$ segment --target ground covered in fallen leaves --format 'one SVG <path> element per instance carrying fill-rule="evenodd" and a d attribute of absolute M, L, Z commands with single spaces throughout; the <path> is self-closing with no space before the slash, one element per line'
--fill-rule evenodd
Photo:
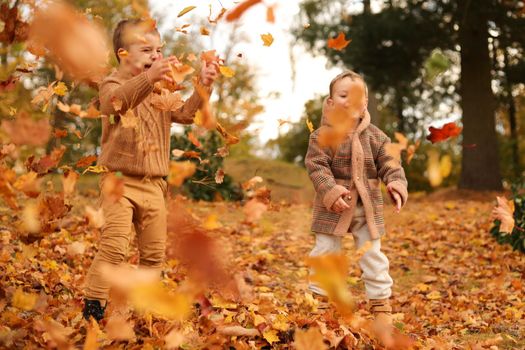
<path fill-rule="evenodd" d="M 272 204 L 256 224 L 246 222 L 241 205 L 234 203 L 196 203 L 185 201 L 184 206 L 195 220 L 199 220 L 207 236 L 218 243 L 238 292 L 235 296 L 208 288 L 191 300 L 189 311 L 181 312 L 184 303 L 167 301 L 159 306 L 174 312 L 156 314 L 146 307 L 144 312 L 134 311 L 117 316 L 110 303 L 106 320 L 99 325 L 84 321 L 81 316 L 82 284 L 95 252 L 99 231 L 88 224 L 83 214 L 85 204 L 95 205 L 96 193 L 86 193 L 75 200 L 72 211 L 61 220 L 54 232 L 37 238 L 18 235 L 21 217 L 9 210 L 2 208 L 0 234 L 0 349 L 73 348 L 95 349 L 232 348 L 238 349 L 275 348 L 319 349 L 330 346 L 342 349 L 382 349 L 370 330 L 368 311 L 352 239 L 345 240 L 345 250 L 350 264 L 346 282 L 353 295 L 356 307 L 352 315 L 344 317 L 334 305 L 327 309 L 319 309 L 318 301 L 306 292 L 308 269 L 304 261 L 315 239 L 309 232 L 310 208 L 305 205 Z M 489 215 L 493 205 L 493 196 L 450 193 L 414 196 L 399 215 L 390 208 L 385 208 L 388 233 L 383 242 L 383 249 L 390 260 L 391 274 L 395 280 L 393 302 L 396 334 L 404 336 L 395 343 L 395 348 L 440 349 L 525 349 L 525 343 L 525 256 L 495 242 L 488 232 L 491 225 Z M 173 291 L 184 286 L 187 272 L 176 259 L 168 257 L 162 284 Z M 194 252 L 211 248 L 194 239 Z M 137 263 L 137 249 L 131 248 L 130 263 Z M 165 294 L 155 299 L 146 293 L 143 297 L 157 303 Z"/>

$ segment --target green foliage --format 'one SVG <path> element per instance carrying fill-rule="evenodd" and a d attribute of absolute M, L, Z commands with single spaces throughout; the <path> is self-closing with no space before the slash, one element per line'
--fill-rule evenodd
<path fill-rule="evenodd" d="M 495 220 L 490 232 L 495 238 L 499 244 L 510 244 L 513 249 L 525 253 L 525 187 L 523 183 L 516 183 L 512 185 L 512 198 L 515 208 L 514 215 L 515 225 L 512 233 L 508 233 L 500 232 L 500 227 L 501 223 L 499 220 Z"/>
<path fill-rule="evenodd" d="M 215 176 L 218 170 L 223 168 L 224 159 L 218 155 L 214 155 L 218 148 L 222 147 L 222 140 L 220 136 L 217 132 L 209 132 L 197 138 L 202 143 L 202 148 L 198 148 L 189 141 L 187 134 L 192 129 L 186 128 L 184 135 L 174 135 L 171 140 L 171 148 L 176 149 L 199 152 L 202 163 L 198 159 L 190 158 L 189 160 L 197 164 L 197 171 L 191 178 L 186 180 L 180 189 L 182 193 L 193 199 L 198 200 L 213 201 L 219 199 L 234 200 L 238 200 L 242 199 L 242 190 L 238 184 L 236 184 L 230 176 L 226 174 L 221 184 L 217 184 L 215 180 Z M 176 160 L 187 160 L 184 157 Z"/>
<path fill-rule="evenodd" d="M 269 142 L 268 146 L 277 148 L 279 152 L 279 159 L 290 162 L 295 163 L 304 167 L 304 159 L 308 146 L 310 131 L 307 125 L 307 119 L 313 124 L 314 129 L 319 128 L 321 121 L 323 97 L 319 97 L 308 101 L 305 105 L 305 115 L 301 118 L 299 122 L 292 124 L 292 128 L 285 134 L 276 139 Z"/>

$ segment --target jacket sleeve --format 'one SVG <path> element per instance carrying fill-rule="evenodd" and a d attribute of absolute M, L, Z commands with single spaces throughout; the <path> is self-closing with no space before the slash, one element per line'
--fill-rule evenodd
<path fill-rule="evenodd" d="M 378 171 L 378 175 L 382 182 L 397 192 L 401 197 L 403 206 L 405 204 L 408 198 L 408 189 L 407 191 L 408 184 L 405 173 L 400 161 L 388 154 L 387 149 L 387 145 L 391 143 L 390 137 L 383 135 L 376 160 L 376 164 Z"/>
<path fill-rule="evenodd" d="M 321 127 L 313 132 L 310 136 L 308 148 L 305 160 L 305 165 L 316 192 L 321 199 L 323 204 L 327 210 L 331 210 L 332 206 L 339 197 L 347 191 L 347 190 L 344 186 L 336 184 L 334 176 L 331 170 L 331 165 L 333 154 L 330 148 L 321 147 L 318 142 L 319 133 L 322 129 Z"/>
<path fill-rule="evenodd" d="M 110 77 L 102 82 L 99 91 L 100 109 L 102 114 L 106 115 L 117 114 L 124 114 L 127 110 L 135 107 L 143 101 L 153 90 L 153 85 L 148 78 L 146 72 L 144 72 L 122 83 L 115 79 Z M 115 101 L 122 103 L 122 107 L 117 111 L 114 106 Z"/>

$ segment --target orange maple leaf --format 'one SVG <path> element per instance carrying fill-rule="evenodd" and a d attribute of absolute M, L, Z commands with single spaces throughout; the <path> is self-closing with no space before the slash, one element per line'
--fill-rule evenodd
<path fill-rule="evenodd" d="M 336 38 L 330 38 L 328 41 L 328 47 L 336 50 L 341 51 L 351 42 L 351 38 L 350 40 L 346 40 L 344 32 L 340 32 Z"/>

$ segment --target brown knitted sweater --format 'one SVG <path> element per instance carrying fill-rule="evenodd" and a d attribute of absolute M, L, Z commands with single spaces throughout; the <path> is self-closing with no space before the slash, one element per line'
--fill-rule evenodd
<path fill-rule="evenodd" d="M 169 172 L 170 144 L 170 133 L 171 123 L 192 124 L 197 110 L 201 107 L 202 99 L 196 91 L 189 97 L 181 108 L 172 112 L 158 110 L 151 105 L 151 99 L 154 85 L 148 80 L 146 71 L 133 77 L 125 77 L 118 71 L 114 71 L 100 83 L 99 91 L 100 109 L 103 116 L 102 121 L 101 153 L 98 159 L 98 164 L 106 166 L 110 171 L 119 171 L 127 175 L 154 177 L 159 176 L 167 176 Z M 119 109 L 119 103 L 123 104 Z"/>

